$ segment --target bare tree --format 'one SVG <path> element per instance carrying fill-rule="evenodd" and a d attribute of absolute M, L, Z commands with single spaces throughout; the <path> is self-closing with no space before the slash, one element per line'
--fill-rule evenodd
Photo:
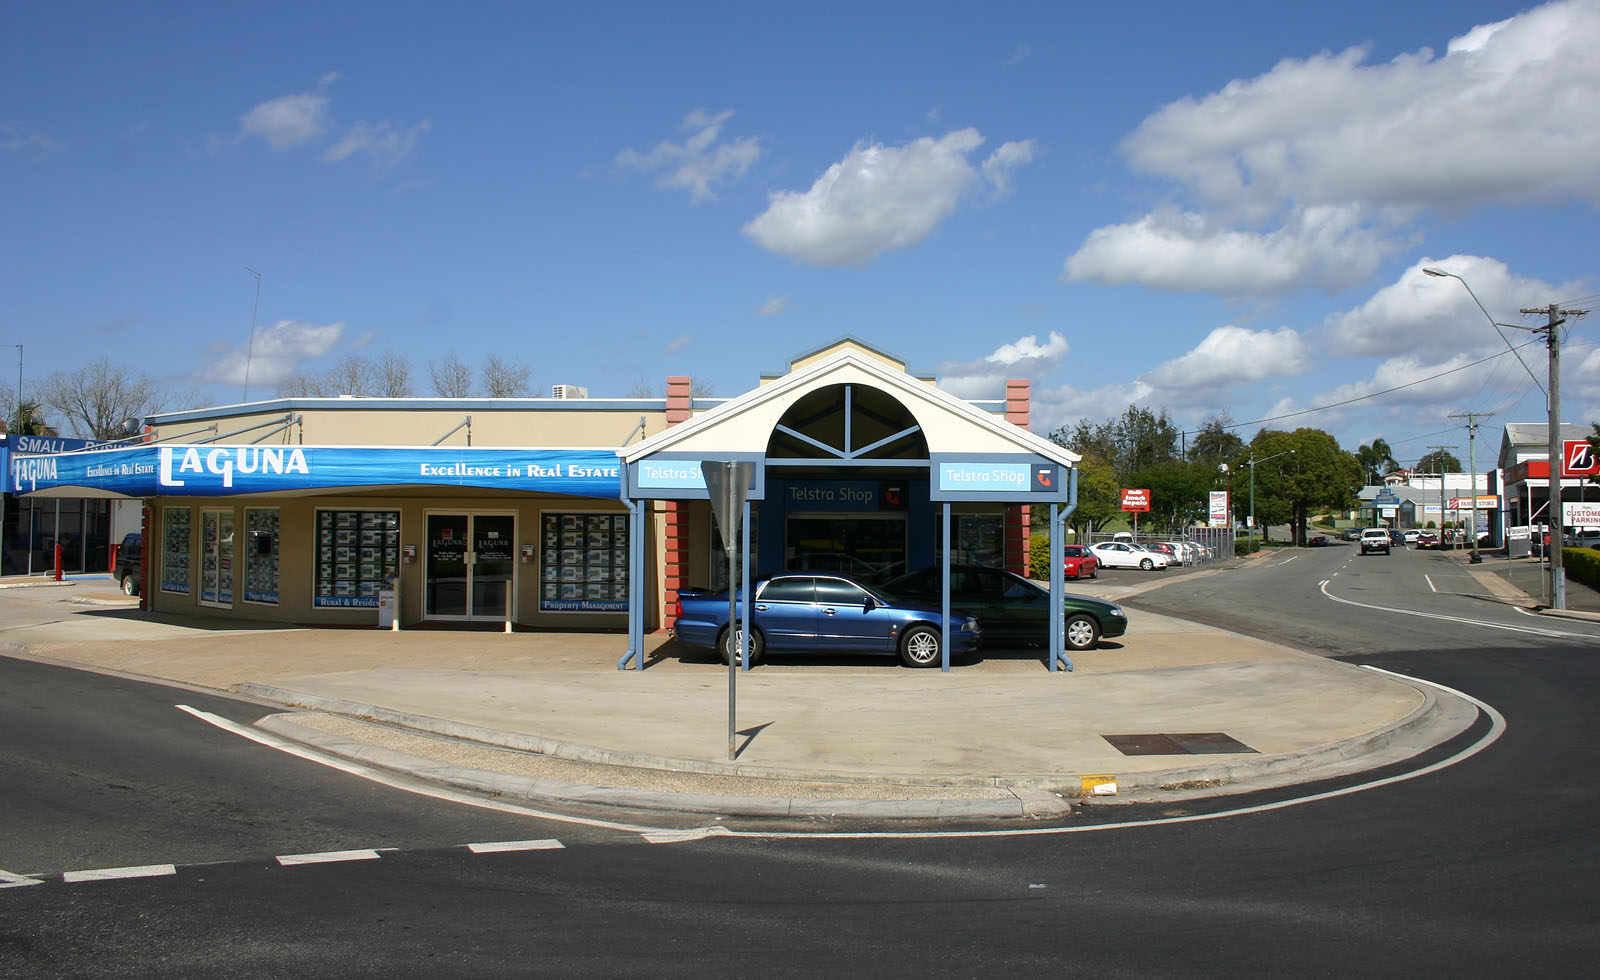
<path fill-rule="evenodd" d="M 461 398 L 471 395 L 472 371 L 452 352 L 443 357 L 429 362 L 429 371 L 432 385 L 436 394 L 442 397 Z"/>
<path fill-rule="evenodd" d="M 376 373 L 372 362 L 363 357 L 353 354 L 347 354 L 324 376 L 323 383 L 324 392 L 330 397 L 345 394 L 357 396 L 371 396 L 376 391 Z"/>
<path fill-rule="evenodd" d="M 295 373 L 280 379 L 276 387 L 277 394 L 284 397 L 316 397 L 324 394 L 321 377 L 302 373 Z"/>
<path fill-rule="evenodd" d="M 485 394 L 489 397 L 499 398 L 508 397 L 526 397 L 532 368 L 520 362 L 505 361 L 499 354 L 491 354 L 486 358 L 482 372 Z"/>
<path fill-rule="evenodd" d="M 140 420 L 164 407 L 165 399 L 153 380 L 141 373 L 113 365 L 109 358 L 102 358 L 74 371 L 52 373 L 41 386 L 41 400 L 67 421 L 76 436 L 84 438 L 106 439 L 120 437 L 129 419 Z"/>
<path fill-rule="evenodd" d="M 630 383 L 625 398 L 665 398 L 665 383 L 652 383 L 647 377 L 641 376 Z M 714 395 L 714 382 L 695 378 L 691 379 L 690 392 L 691 398 L 710 397 Z"/>
<path fill-rule="evenodd" d="M 384 397 L 401 398 L 412 396 L 412 391 L 410 376 L 411 366 L 407 360 L 394 352 L 388 352 L 379 357 L 373 368 L 374 394 Z"/>

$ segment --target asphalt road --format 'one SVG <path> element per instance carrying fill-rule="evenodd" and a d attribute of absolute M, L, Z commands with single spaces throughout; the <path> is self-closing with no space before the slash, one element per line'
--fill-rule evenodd
<path fill-rule="evenodd" d="M 1208 821 L 1117 829 L 1117 818 L 1178 816 L 1202 806 L 1108 810 L 1027 836 L 780 837 L 724 836 L 660 844 L 643 834 L 485 812 L 377 787 L 196 725 L 170 706 L 180 701 L 247 720 L 262 709 L 124 681 L 0 662 L 0 868 L 21 873 L 174 861 L 172 875 L 109 881 L 60 881 L 0 889 L 0 976 L 872 976 L 1581 975 L 1600 953 L 1593 912 L 1600 904 L 1600 851 L 1592 843 L 1600 754 L 1594 717 L 1600 632 L 1593 625 L 1534 619 L 1470 594 L 1445 561 L 1415 551 L 1362 559 L 1344 548 L 1288 551 L 1263 566 L 1209 576 L 1183 575 L 1129 604 L 1197 619 L 1447 684 L 1490 703 L 1508 719 L 1504 737 L 1470 760 L 1423 777 L 1325 801 Z M 372 859 L 285 866 L 278 854 L 392 846 Z M 549 838 L 564 847 L 477 854 L 465 842 Z"/>

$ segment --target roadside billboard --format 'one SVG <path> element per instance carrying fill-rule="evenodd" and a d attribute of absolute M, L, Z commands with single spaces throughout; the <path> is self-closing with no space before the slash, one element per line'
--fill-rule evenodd
<path fill-rule="evenodd" d="M 1150 502 L 1150 489 L 1129 489 L 1123 488 L 1121 492 L 1121 510 L 1127 512 L 1147 512 L 1151 509 Z"/>

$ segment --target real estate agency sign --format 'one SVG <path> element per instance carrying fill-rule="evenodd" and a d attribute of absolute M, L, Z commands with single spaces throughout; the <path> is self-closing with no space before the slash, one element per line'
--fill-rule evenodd
<path fill-rule="evenodd" d="M 1147 512 L 1151 509 L 1150 502 L 1151 497 L 1149 489 L 1129 489 L 1123 488 L 1121 492 L 1121 510 L 1125 512 Z"/>
<path fill-rule="evenodd" d="M 1227 491 L 1209 491 L 1209 526 L 1213 528 L 1222 528 L 1228 526 L 1229 518 L 1229 504 Z"/>

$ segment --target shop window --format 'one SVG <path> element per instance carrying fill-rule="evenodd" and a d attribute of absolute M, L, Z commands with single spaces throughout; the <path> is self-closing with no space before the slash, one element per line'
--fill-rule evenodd
<path fill-rule="evenodd" d="M 202 605 L 231 608 L 234 600 L 236 557 L 235 515 L 232 510 L 202 510 L 199 601 Z"/>
<path fill-rule="evenodd" d="M 629 526 L 627 514 L 545 513 L 541 515 L 540 612 L 627 612 L 629 568 L 628 563 Z"/>
<path fill-rule="evenodd" d="M 316 553 L 313 607 L 378 607 L 379 590 L 399 574 L 399 511 L 343 510 L 317 510 L 316 515 Z"/>
<path fill-rule="evenodd" d="M 177 508 L 169 507 L 162 510 L 162 541 L 160 579 L 162 592 L 186 595 L 191 592 L 191 529 L 192 511 L 188 508 Z"/>
<path fill-rule="evenodd" d="M 245 509 L 244 568 L 245 574 L 244 598 L 246 602 L 276 605 L 279 600 L 279 509 Z"/>

